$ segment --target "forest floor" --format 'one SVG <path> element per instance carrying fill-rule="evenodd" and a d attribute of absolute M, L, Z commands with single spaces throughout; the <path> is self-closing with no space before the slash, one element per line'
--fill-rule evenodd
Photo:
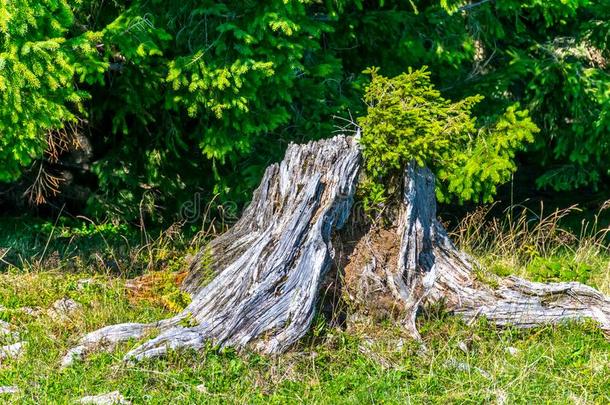
<path fill-rule="evenodd" d="M 123 362 L 122 357 L 136 342 L 126 343 L 110 353 L 96 354 L 65 369 L 60 368 L 61 357 L 88 331 L 119 322 L 148 322 L 168 317 L 188 303 L 188 298 L 177 289 L 186 259 L 209 238 L 209 233 L 187 238 L 181 229 L 169 229 L 154 238 L 139 234 L 140 244 L 125 236 L 127 229 L 111 225 L 73 225 L 4 219 L 0 230 L 0 317 L 18 336 L 0 336 L 0 346 L 24 340 L 22 355 L 0 360 L 0 387 L 15 387 L 17 392 L 0 394 L 0 403 L 53 404 L 75 403 L 79 398 L 117 391 L 133 404 L 200 403 L 518 403 L 610 403 L 610 343 L 591 321 L 521 330 L 494 327 L 482 320 L 470 325 L 438 308 L 426 308 L 417 322 L 426 347 L 405 338 L 391 321 L 351 329 L 339 328 L 320 314 L 307 337 L 288 353 L 274 357 L 211 347 L 201 352 L 177 351 L 164 358 L 132 364 Z M 515 274 L 539 281 L 579 280 L 610 294 L 610 258 L 605 231 L 592 226 L 579 234 L 561 228 L 560 220 L 570 212 L 557 212 L 532 220 L 529 213 L 502 221 L 487 219 L 483 210 L 466 217 L 453 233 L 454 240 L 480 260 L 482 280 L 490 274 Z"/>

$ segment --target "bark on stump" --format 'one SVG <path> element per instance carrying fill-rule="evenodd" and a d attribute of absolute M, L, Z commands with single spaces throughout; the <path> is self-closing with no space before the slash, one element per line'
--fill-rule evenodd
<path fill-rule="evenodd" d="M 140 359 L 162 355 L 170 348 L 201 348 L 210 340 L 221 346 L 250 347 L 265 353 L 278 353 L 286 350 L 306 333 L 313 318 L 323 278 L 330 267 L 333 254 L 331 239 L 332 233 L 344 225 L 350 213 L 362 157 L 357 141 L 352 137 L 339 136 L 331 139 L 300 145 L 290 145 L 283 161 L 269 167 L 243 216 L 233 228 L 213 241 L 194 260 L 184 286 L 193 297 L 192 303 L 176 317 L 151 324 L 125 324 L 110 326 L 88 334 L 64 357 L 64 366 L 93 350 L 108 349 L 125 340 L 143 338 L 156 331 L 160 334 L 127 353 L 126 359 Z M 414 320 L 422 303 L 444 302 L 448 309 L 468 319 L 484 316 L 496 324 L 524 327 L 589 318 L 596 320 L 605 332 L 610 333 L 610 299 L 594 289 L 579 283 L 534 283 L 515 277 L 500 279 L 496 289 L 475 280 L 471 259 L 455 247 L 437 218 L 433 175 L 428 169 L 410 165 L 406 168 L 402 203 L 396 221 L 389 228 L 372 230 L 362 237 L 344 270 L 347 293 L 366 312 L 385 311 L 399 317 L 408 332 L 418 338 Z M 208 284 L 203 286 L 204 275 L 211 269 L 218 275 Z"/>

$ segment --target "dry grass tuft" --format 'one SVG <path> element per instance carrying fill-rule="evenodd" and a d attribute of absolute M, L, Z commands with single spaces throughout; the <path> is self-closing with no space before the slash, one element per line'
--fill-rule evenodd
<path fill-rule="evenodd" d="M 463 218 L 455 229 L 451 232 L 451 236 L 458 246 L 478 258 L 484 265 L 507 269 L 506 273 L 515 274 L 527 277 L 530 269 L 539 265 L 550 266 L 548 273 L 562 273 L 562 269 L 568 268 L 572 269 L 563 273 L 579 275 L 583 272 L 591 272 L 590 268 L 594 266 L 598 270 L 592 274 L 592 283 L 606 293 L 610 292 L 610 248 L 609 239 L 610 227 L 600 226 L 600 216 L 610 208 L 610 199 L 602 204 L 591 220 L 582 220 L 576 231 L 566 226 L 567 220 L 583 212 L 576 204 L 563 209 L 556 209 L 547 213 L 542 202 L 537 212 L 523 205 L 515 205 L 505 209 L 503 216 L 499 217 L 490 215 L 494 205 L 480 207 Z"/>

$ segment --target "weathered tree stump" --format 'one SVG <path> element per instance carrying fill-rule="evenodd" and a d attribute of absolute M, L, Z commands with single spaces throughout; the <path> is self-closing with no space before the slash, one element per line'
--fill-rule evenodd
<path fill-rule="evenodd" d="M 362 156 L 355 138 L 340 136 L 334 138 L 302 145 L 289 145 L 284 161 L 269 167 L 243 216 L 233 228 L 210 243 L 194 260 L 183 288 L 193 295 L 192 303 L 174 318 L 151 324 L 126 324 L 110 326 L 89 334 L 64 357 L 64 365 L 94 349 L 109 348 L 128 339 L 141 339 L 154 332 L 160 334 L 127 353 L 126 359 L 140 359 L 162 355 L 170 348 L 202 348 L 208 340 L 220 346 L 251 347 L 263 353 L 278 353 L 286 350 L 306 333 L 312 321 L 323 278 L 330 266 L 333 253 L 330 236 L 347 221 L 353 201 Z M 579 283 L 534 283 L 514 277 L 499 280 L 495 289 L 474 278 L 473 261 L 454 246 L 436 216 L 435 179 L 428 169 L 411 164 L 406 168 L 403 196 L 398 214 L 391 225 L 383 229 L 374 227 L 359 240 L 344 270 L 346 295 L 367 313 L 390 314 L 399 319 L 410 334 L 419 338 L 415 325 L 416 314 L 422 303 L 444 302 L 448 309 L 468 319 L 484 316 L 494 323 L 522 327 L 588 318 L 596 320 L 604 331 L 610 332 L 610 299 L 594 289 Z M 217 275 L 207 286 L 203 281 L 210 270 Z"/>
<path fill-rule="evenodd" d="M 243 216 L 232 229 L 215 240 L 195 258 L 183 287 L 193 295 L 192 303 L 176 317 L 153 324 L 126 324 L 107 327 L 85 336 L 78 347 L 71 350 L 64 359 L 64 364 L 69 364 L 74 358 L 100 347 L 109 347 L 131 338 L 139 339 L 154 330 L 161 331 L 157 337 L 128 353 L 127 357 L 137 359 L 158 356 L 170 348 L 186 347 L 201 348 L 209 339 L 222 346 L 243 346 L 252 345 L 261 352 L 274 353 L 284 351 L 306 333 L 313 319 L 321 282 L 332 261 L 331 232 L 343 225 L 351 210 L 361 158 L 357 142 L 352 138 L 341 136 L 335 138 L 299 146 L 289 145 L 284 161 L 269 167 Z M 210 268 L 218 274 L 207 286 L 202 284 L 203 275 L 209 271 L 204 259 L 209 255 L 211 260 Z"/>

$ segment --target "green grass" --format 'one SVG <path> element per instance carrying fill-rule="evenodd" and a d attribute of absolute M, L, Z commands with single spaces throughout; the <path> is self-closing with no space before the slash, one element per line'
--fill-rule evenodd
<path fill-rule="evenodd" d="M 149 321 L 169 316 L 167 311 L 146 301 L 129 301 L 122 278 L 97 276 L 93 284 L 79 290 L 78 281 L 91 275 L 39 272 L 27 274 L 12 273 L 0 275 L 0 305 L 7 307 L 0 313 L 0 317 L 16 326 L 28 343 L 26 353 L 21 359 L 9 361 L 0 365 L 0 385 L 17 385 L 22 391 L 21 395 L 9 397 L 18 404 L 70 403 L 83 396 L 118 390 L 135 403 L 259 403 L 457 403 L 503 402 L 606 403 L 610 400 L 610 346 L 601 333 L 591 324 L 575 324 L 524 331 L 496 328 L 483 322 L 470 326 L 439 311 L 428 312 L 421 317 L 419 326 L 427 346 L 426 352 L 411 341 L 401 340 L 400 331 L 388 324 L 366 332 L 344 331 L 323 326 L 287 355 L 271 357 L 211 348 L 201 353 L 186 351 L 172 353 L 168 358 L 133 364 L 121 362 L 122 355 L 137 342 L 124 345 L 114 352 L 93 355 L 87 360 L 63 370 L 58 367 L 61 356 L 83 333 L 111 323 L 130 321 Z M 65 297 L 74 299 L 84 306 L 69 322 L 53 320 L 44 313 L 54 301 Z M 16 309 L 24 306 L 39 307 L 42 312 L 36 316 L 26 315 Z M 507 352 L 508 347 L 519 349 L 515 356 Z M 205 393 L 195 389 L 201 384 L 205 385 Z M 466 353 L 460 346 L 468 346 Z"/>
<path fill-rule="evenodd" d="M 545 213 L 542 208 L 537 212 L 518 206 L 513 209 L 509 209 L 504 217 L 495 217 L 490 215 L 491 207 L 482 207 L 465 216 L 450 235 L 459 247 L 475 256 L 485 271 L 504 277 L 510 275 L 515 275 L 539 282 L 578 281 L 592 286 L 610 296 L 610 227 L 601 227 L 599 219 L 601 215 L 608 215 L 609 203 L 603 205 L 592 221 L 582 219 L 578 230 L 565 226 L 582 217 L 583 212 L 574 207 Z"/>
<path fill-rule="evenodd" d="M 16 220 L 0 228 L 0 250 L 11 248 L 4 264 L 0 264 L 0 318 L 14 326 L 28 346 L 22 358 L 0 362 L 0 386 L 18 386 L 22 392 L 16 395 L 0 395 L 0 403 L 37 404 L 69 404 L 84 396 L 118 391 L 135 404 L 268 403 L 389 403 L 610 403 L 610 343 L 592 323 L 577 323 L 523 330 L 496 328 L 482 320 L 470 326 L 438 309 L 427 308 L 417 320 L 427 349 L 401 335 L 401 330 L 390 323 L 346 330 L 331 327 L 320 316 L 309 334 L 296 348 L 281 356 L 271 357 L 210 347 L 201 352 L 185 351 L 173 352 L 165 358 L 128 365 L 121 357 L 139 342 L 125 343 L 110 353 L 98 353 L 63 370 L 59 366 L 62 356 L 88 331 L 119 322 L 148 322 L 169 317 L 183 302 L 176 298 L 175 272 L 184 266 L 184 256 L 198 249 L 205 237 L 188 242 L 179 233 L 167 231 L 152 239 L 148 235 L 123 238 L 113 226 L 68 228 Z M 602 237 L 574 237 L 558 231 L 556 224 L 541 221 L 534 229 L 508 226 L 505 231 L 475 218 L 454 232 L 453 237 L 461 247 L 474 253 L 483 265 L 480 276 L 487 279 L 490 271 L 501 275 L 516 274 L 538 281 L 560 281 L 575 279 L 610 293 L 610 257 Z M 68 297 L 83 305 L 69 320 L 54 320 L 47 312 L 54 302 Z M 150 290 L 134 294 L 125 286 L 129 279 L 142 274 L 149 278 Z M 23 313 L 22 307 L 36 308 L 36 314 Z M 103 264 L 108 260 L 117 261 L 112 267 Z M 78 283 L 84 279 L 94 279 L 88 284 Z"/>

